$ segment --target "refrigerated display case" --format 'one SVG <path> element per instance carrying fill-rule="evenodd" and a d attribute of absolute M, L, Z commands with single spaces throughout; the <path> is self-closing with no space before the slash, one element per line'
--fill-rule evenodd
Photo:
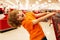
<path fill-rule="evenodd" d="M 2 19 L 0 19 L 0 32 L 4 32 L 12 29 L 16 29 L 14 28 L 8 24 L 7 20 L 8 16 L 8 14 L 3 14 L 6 16 Z"/>
<path fill-rule="evenodd" d="M 55 32 L 56 36 L 56 40 L 60 40 L 60 13 L 54 16 L 53 17 L 52 19 Z"/>

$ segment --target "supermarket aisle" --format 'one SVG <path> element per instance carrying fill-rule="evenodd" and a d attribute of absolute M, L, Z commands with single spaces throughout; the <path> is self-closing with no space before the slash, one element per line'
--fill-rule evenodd
<path fill-rule="evenodd" d="M 14 30 L 12 30 L 4 33 L 0 33 L 0 40 L 29 40 L 29 35 L 27 31 L 22 27 Z M 50 27 L 48 22 L 42 22 L 40 23 L 46 36 L 48 40 L 56 40 L 53 28 L 51 25 Z"/>

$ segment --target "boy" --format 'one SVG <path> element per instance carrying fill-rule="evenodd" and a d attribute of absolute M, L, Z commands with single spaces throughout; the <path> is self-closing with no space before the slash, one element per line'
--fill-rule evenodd
<path fill-rule="evenodd" d="M 25 13 L 25 15 L 22 11 L 14 10 L 13 11 L 9 13 L 8 22 L 11 26 L 16 27 L 21 26 L 19 25 L 23 25 L 24 28 L 29 32 L 30 36 L 30 40 L 47 40 L 45 36 L 43 31 L 42 30 L 41 25 L 40 27 L 39 22 L 55 14 L 55 12 L 50 13 L 50 14 L 45 13 L 37 14 L 32 13 L 34 12 L 30 12 L 30 11 Z M 36 19 L 36 17 L 39 17 L 41 18 Z M 44 16 L 42 16 L 43 14 Z M 39 16 L 41 16 L 43 17 L 41 17 Z"/>

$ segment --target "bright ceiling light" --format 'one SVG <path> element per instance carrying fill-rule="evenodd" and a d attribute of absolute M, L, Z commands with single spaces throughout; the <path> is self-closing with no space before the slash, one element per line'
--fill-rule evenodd
<path fill-rule="evenodd" d="M 17 4 L 18 5 L 20 1 L 19 0 L 15 0 Z"/>
<path fill-rule="evenodd" d="M 14 3 L 9 0 L 6 0 L 5 3 L 9 4 L 9 6 L 8 4 L 9 8 L 13 8 L 17 9 L 18 6 L 14 4 Z"/>
<path fill-rule="evenodd" d="M 60 0 L 58 0 L 59 1 L 60 3 Z"/>
<path fill-rule="evenodd" d="M 9 6 L 9 4 L 2 1 L 0 1 L 0 3 L 4 4 L 1 6 L 5 7 Z"/>
<path fill-rule="evenodd" d="M 48 0 L 48 2 L 51 2 L 51 0 Z"/>
<path fill-rule="evenodd" d="M 6 0 L 6 2 L 12 5 L 16 6 L 14 3 L 9 0 Z"/>
<path fill-rule="evenodd" d="M 30 10 L 39 10 L 39 6 L 40 6 L 38 1 L 36 1 L 34 5 L 33 3 L 30 8 L 32 9 Z"/>
<path fill-rule="evenodd" d="M 24 10 L 24 7 L 20 1 L 19 5 L 18 10 Z"/>
<path fill-rule="evenodd" d="M 27 10 L 29 7 L 29 0 L 25 0 L 26 2 L 25 6 Z"/>
<path fill-rule="evenodd" d="M 41 1 L 43 0 L 38 0 Z"/>
<path fill-rule="evenodd" d="M 39 2 L 37 1 L 34 3 L 39 4 Z"/>

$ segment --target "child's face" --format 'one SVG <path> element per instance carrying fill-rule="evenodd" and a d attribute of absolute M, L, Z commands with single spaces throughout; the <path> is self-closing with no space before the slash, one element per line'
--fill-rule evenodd
<path fill-rule="evenodd" d="M 25 17 L 24 13 L 21 11 L 17 14 L 17 20 L 18 20 L 22 21 Z"/>

